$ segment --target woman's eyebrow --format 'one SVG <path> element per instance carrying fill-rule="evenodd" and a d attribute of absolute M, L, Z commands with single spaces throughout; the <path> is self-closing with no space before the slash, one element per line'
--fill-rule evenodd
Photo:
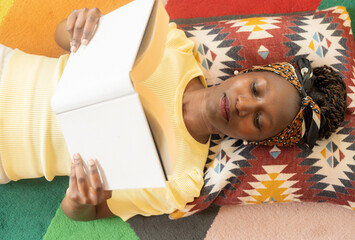
<path fill-rule="evenodd" d="M 271 112 L 264 111 L 263 110 L 264 114 L 262 114 L 261 121 L 259 122 L 260 126 L 260 131 L 264 130 L 265 126 L 265 122 L 264 118 L 267 118 L 269 121 L 268 128 L 272 127 L 273 125 L 273 119 L 271 114 L 269 113 Z"/>
<path fill-rule="evenodd" d="M 266 81 L 266 85 L 265 89 L 264 98 L 268 96 L 270 92 L 270 86 L 269 81 Z M 270 112 L 267 112 L 265 111 L 266 114 L 265 114 L 269 120 L 270 124 L 269 125 L 270 128 L 273 124 L 273 118 Z M 262 120 L 260 126 L 261 126 L 261 130 L 263 130 L 263 124 L 261 124 L 265 121 Z"/>
<path fill-rule="evenodd" d="M 270 89 L 270 85 L 269 81 L 266 81 L 266 86 L 265 93 L 265 97 L 268 93 L 269 95 Z"/>
<path fill-rule="evenodd" d="M 267 78 L 263 79 L 266 81 L 266 85 L 265 89 L 264 96 L 268 96 L 266 95 L 269 94 L 270 89 L 270 85 L 268 80 L 265 79 Z M 254 76 L 253 81 L 255 83 L 259 83 L 257 82 L 261 80 L 259 79 L 255 77 Z"/>
<path fill-rule="evenodd" d="M 271 128 L 273 125 L 273 119 L 271 114 L 269 113 L 271 112 L 267 112 L 267 114 L 266 114 L 268 119 L 269 119 L 270 124 L 269 125 Z"/>

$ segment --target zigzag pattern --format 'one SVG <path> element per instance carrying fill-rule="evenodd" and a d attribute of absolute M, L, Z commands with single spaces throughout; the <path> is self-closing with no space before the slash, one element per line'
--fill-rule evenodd
<path fill-rule="evenodd" d="M 344 9 L 340 7 L 322 11 L 295 16 L 244 19 L 213 22 L 194 25 L 180 25 L 196 43 L 196 57 L 201 64 L 209 86 L 216 85 L 229 78 L 235 70 L 239 70 L 256 65 L 262 65 L 272 62 L 276 59 L 293 62 L 300 57 L 306 57 L 312 61 L 312 67 L 319 66 L 329 63 L 343 75 L 347 85 L 349 104 L 345 122 L 330 139 L 317 142 L 313 150 L 302 144 L 292 147 L 283 148 L 260 146 L 244 146 L 242 141 L 219 135 L 212 135 L 209 155 L 206 163 L 204 176 L 205 184 L 200 197 L 196 199 L 183 210 L 176 213 L 181 217 L 189 215 L 208 207 L 212 202 L 216 204 L 247 204 L 296 201 L 331 202 L 345 206 L 351 209 L 355 208 L 355 86 L 355 61 L 351 51 L 355 46 L 352 38 L 348 16 Z M 280 44 L 275 43 L 276 38 Z"/>
<path fill-rule="evenodd" d="M 320 142 L 315 148 L 300 165 L 311 167 L 303 173 L 312 175 L 306 180 L 312 184 L 309 189 L 319 190 L 316 196 L 328 198 L 339 199 L 338 194 L 350 195 L 349 189 L 355 190 L 355 185 L 351 182 L 355 181 L 355 162 L 351 162 L 351 158 L 354 154 L 355 148 L 355 136 L 349 134 L 353 133 L 355 128 L 347 125 L 351 125 L 350 121 L 345 121 L 340 129 L 337 131 L 338 141 L 333 141 L 325 140 Z"/>

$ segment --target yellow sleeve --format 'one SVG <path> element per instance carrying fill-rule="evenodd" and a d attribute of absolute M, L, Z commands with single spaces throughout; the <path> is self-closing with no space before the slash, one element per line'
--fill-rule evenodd
<path fill-rule="evenodd" d="M 187 66 L 191 69 L 190 70 L 194 69 L 198 71 L 199 73 L 197 74 L 201 82 L 204 86 L 205 87 L 207 87 L 207 83 L 202 70 L 199 64 L 199 60 L 195 58 L 197 54 L 194 52 L 195 48 L 195 44 L 191 39 L 187 38 L 183 30 L 177 29 L 176 23 L 171 22 L 173 23 L 169 23 L 169 31 L 168 33 L 166 47 L 175 50 L 177 50 L 183 58 L 190 55 L 193 57 L 193 64 L 186 64 L 182 66 Z M 173 50 L 172 54 L 177 54 Z"/>
<path fill-rule="evenodd" d="M 177 29 L 177 25 L 174 23 L 169 23 L 169 31 L 168 33 L 166 47 L 169 48 L 175 49 L 184 53 L 193 53 L 194 46 L 194 42 L 186 37 L 185 33 L 181 30 Z"/>
<path fill-rule="evenodd" d="M 203 172 L 196 168 L 195 169 L 177 178 L 169 180 L 165 188 L 145 189 L 117 190 L 113 191 L 112 196 L 107 202 L 110 209 L 114 214 L 120 217 L 125 221 L 138 214 L 146 216 L 170 213 L 178 209 L 183 209 L 187 203 L 193 201 L 194 197 L 198 197 L 203 184 Z"/>

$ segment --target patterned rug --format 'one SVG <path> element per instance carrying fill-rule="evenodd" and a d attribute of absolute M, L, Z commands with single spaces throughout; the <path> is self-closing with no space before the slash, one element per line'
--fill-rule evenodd
<path fill-rule="evenodd" d="M 287 209 L 291 205 L 279 207 L 274 205 L 251 208 L 246 207 L 243 209 L 213 206 L 204 211 L 187 218 L 174 221 L 169 220 L 167 216 L 145 217 L 137 216 L 124 223 L 118 218 L 105 219 L 89 223 L 83 223 L 73 222 L 65 218 L 59 207 L 60 202 L 65 192 L 68 182 L 67 177 L 58 177 L 52 182 L 47 182 L 43 179 L 21 181 L 0 186 L 0 239 L 42 239 L 44 235 L 46 239 L 205 239 L 263 239 L 258 237 L 278 239 L 290 239 L 284 234 L 294 231 L 296 237 L 301 231 L 303 239 L 311 238 L 316 239 L 338 239 L 322 233 L 334 234 L 338 227 L 337 223 L 345 220 L 350 223 L 354 221 L 354 217 L 341 215 L 343 219 L 337 219 L 335 213 L 328 222 L 320 216 L 308 215 L 304 207 Z M 0 43 L 36 54 L 42 54 L 55 57 L 63 52 L 55 46 L 52 35 L 54 26 L 74 9 L 86 6 L 90 7 L 97 6 L 104 12 L 108 12 L 126 1 L 72 0 L 53 1 L 47 0 L 0 0 Z M 199 12 L 201 1 L 193 0 L 187 1 L 169 0 L 167 8 L 172 18 L 184 18 L 183 12 L 190 13 L 189 17 L 200 17 Z M 271 5 L 279 7 L 273 12 L 313 10 L 319 2 L 310 4 L 308 0 L 287 1 L 273 0 Z M 231 9 L 237 11 L 239 4 L 233 3 L 233 8 L 219 1 L 203 1 L 204 9 L 211 9 L 202 17 L 243 14 L 240 12 L 222 12 Z M 324 8 L 337 5 L 346 5 L 351 14 L 355 12 L 355 7 L 352 1 L 341 1 L 323 0 L 321 7 Z M 295 214 L 290 211 L 298 211 L 306 222 L 318 221 L 320 228 L 315 227 L 307 228 L 307 224 L 295 227 L 300 221 L 295 221 Z M 259 5 L 242 8 L 249 10 L 245 14 L 264 13 L 265 7 L 259 0 Z M 288 217 L 276 226 L 272 226 L 272 222 L 283 217 Z M 335 209 L 336 214 L 347 214 L 346 209 Z M 212 7 L 217 3 L 224 8 L 218 10 Z M 354 235 L 344 235 L 344 239 L 350 239 Z M 226 218 L 227 214 L 232 214 L 232 218 Z M 53 217 L 55 217 L 50 227 L 48 227 Z M 313 238 L 315 233 L 320 238 Z M 295 10 L 294 6 L 303 8 Z M 327 223 L 322 225 L 322 221 Z"/>
<path fill-rule="evenodd" d="M 219 20 L 206 21 L 198 23 L 183 23 L 178 25 L 196 43 L 196 56 L 203 68 L 204 74 L 209 85 L 219 84 L 233 75 L 234 70 L 242 70 L 256 65 L 261 66 L 271 62 L 284 61 L 295 63 L 298 58 L 307 57 L 312 63 L 313 67 L 327 65 L 332 67 L 342 74 L 348 88 L 348 99 L 346 119 L 340 128 L 328 139 L 318 142 L 312 150 L 303 143 L 293 147 L 271 147 L 247 145 L 243 145 L 241 141 L 225 136 L 213 135 L 210 148 L 210 154 L 206 163 L 204 188 L 199 198 L 175 215 L 179 217 L 191 214 L 204 209 L 212 203 L 223 205 L 230 204 L 258 204 L 270 202 L 277 202 L 306 201 L 336 203 L 355 210 L 355 188 L 354 179 L 355 163 L 353 159 L 355 154 L 354 133 L 354 123 L 355 95 L 352 90 L 355 86 L 353 69 L 355 56 L 352 50 L 355 46 L 350 27 L 350 19 L 344 7 L 336 7 L 328 10 L 313 12 L 312 11 L 271 17 L 261 16 L 239 19 L 229 16 Z"/>

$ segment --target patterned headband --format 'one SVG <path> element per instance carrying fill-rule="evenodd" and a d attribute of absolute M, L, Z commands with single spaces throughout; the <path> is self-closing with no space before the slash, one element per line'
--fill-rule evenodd
<path fill-rule="evenodd" d="M 318 137 L 318 133 L 321 126 L 321 120 L 322 116 L 319 107 L 307 93 L 312 87 L 315 78 L 309 61 L 305 58 L 301 58 L 297 62 L 300 72 L 296 70 L 292 64 L 288 63 L 282 63 L 270 64 L 263 66 L 259 66 L 248 69 L 242 71 L 242 73 L 257 71 L 269 71 L 281 76 L 291 83 L 299 92 L 301 99 L 301 104 L 299 112 L 288 126 L 278 134 L 265 140 L 257 141 L 247 141 L 248 144 L 275 146 L 291 146 L 302 141 L 307 143 L 312 149 Z"/>

